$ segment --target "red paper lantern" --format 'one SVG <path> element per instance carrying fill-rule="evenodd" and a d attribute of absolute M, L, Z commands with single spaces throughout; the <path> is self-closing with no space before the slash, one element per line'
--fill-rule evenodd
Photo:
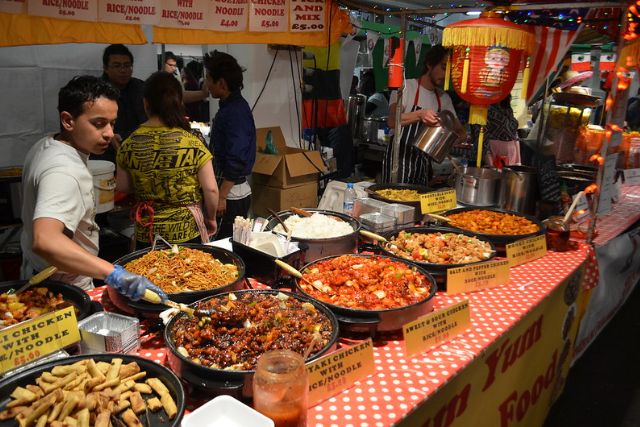
<path fill-rule="evenodd" d="M 499 102 L 508 96 L 516 80 L 522 56 L 523 51 L 496 46 L 479 46 L 463 47 L 457 46 L 453 50 L 450 60 L 451 66 L 451 79 L 455 90 L 459 96 L 473 106 L 480 107 L 480 111 L 488 106 Z M 465 60 L 468 61 L 468 74 L 467 81 L 464 81 Z"/>
<path fill-rule="evenodd" d="M 445 86 L 451 80 L 458 95 L 470 104 L 469 123 L 481 125 L 476 162 L 480 168 L 484 130 L 487 120 L 488 106 L 499 102 L 508 96 L 515 82 L 522 58 L 523 52 L 530 55 L 535 45 L 535 36 L 526 28 L 504 20 L 500 14 L 495 12 L 485 12 L 479 18 L 457 22 L 446 27 L 443 33 L 443 45 L 453 50 L 447 65 L 447 74 L 445 78 Z M 528 87 L 530 58 L 525 59 L 525 69 L 523 75 L 523 94 L 526 99 L 526 88 Z"/>

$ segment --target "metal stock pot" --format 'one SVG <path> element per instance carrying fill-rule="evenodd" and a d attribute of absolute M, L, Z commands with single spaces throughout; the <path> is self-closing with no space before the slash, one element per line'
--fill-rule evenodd
<path fill-rule="evenodd" d="M 503 174 L 496 169 L 469 167 L 464 167 L 456 176 L 455 185 L 458 202 L 466 205 L 479 206 L 483 207 L 488 206 L 495 206 L 499 205 L 502 188 Z"/>
<path fill-rule="evenodd" d="M 465 140 L 467 136 L 462 126 L 454 114 L 447 110 L 443 110 L 438 113 L 439 122 L 439 126 L 430 126 L 423 124 L 413 142 L 414 147 L 422 151 L 429 157 L 437 163 L 441 163 L 452 147 L 456 143 Z"/>
<path fill-rule="evenodd" d="M 358 236 L 361 226 L 360 222 L 356 219 L 348 215 L 338 212 L 312 208 L 307 208 L 306 211 L 313 213 L 318 213 L 335 217 L 347 223 L 353 228 L 353 232 L 342 236 L 327 238 L 319 238 L 313 239 L 292 237 L 292 240 L 305 243 L 308 247 L 305 258 L 308 263 L 324 257 L 332 255 L 340 255 L 354 252 L 357 246 Z M 267 218 L 265 230 L 272 230 L 279 224 L 275 217 L 271 216 Z M 278 215 L 284 220 L 295 214 L 291 210 L 279 211 Z"/>

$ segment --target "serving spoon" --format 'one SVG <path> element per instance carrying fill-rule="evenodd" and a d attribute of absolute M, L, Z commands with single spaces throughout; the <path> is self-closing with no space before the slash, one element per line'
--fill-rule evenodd
<path fill-rule="evenodd" d="M 289 273 L 293 276 L 305 282 L 309 285 L 317 289 L 322 292 L 326 293 L 330 295 L 335 295 L 335 293 L 331 287 L 327 285 L 322 284 L 322 285 L 311 282 L 303 276 L 301 272 L 289 264 L 279 259 L 275 259 L 274 262 L 281 268 Z"/>
<path fill-rule="evenodd" d="M 27 283 L 14 292 L 15 295 L 19 294 L 23 292 L 30 287 L 34 285 L 38 284 L 42 282 L 58 271 L 58 268 L 54 266 L 49 266 L 44 269 L 31 277 Z"/>
<path fill-rule="evenodd" d="M 271 213 L 282 226 L 285 233 L 289 233 L 289 229 L 288 228 L 285 224 L 284 220 L 272 209 L 271 208 L 267 208 L 268 212 Z"/>

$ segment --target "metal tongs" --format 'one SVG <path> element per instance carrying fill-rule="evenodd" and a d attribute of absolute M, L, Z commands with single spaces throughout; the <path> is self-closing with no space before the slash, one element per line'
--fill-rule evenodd
<path fill-rule="evenodd" d="M 151 290 L 146 289 L 142 299 L 148 302 L 155 304 L 163 304 L 183 312 L 192 317 L 210 317 L 216 311 L 211 309 L 207 310 L 195 309 L 184 304 L 169 300 L 162 301 L 159 295 Z"/>
<path fill-rule="evenodd" d="M 165 240 L 160 234 L 156 234 L 154 238 L 154 240 L 151 247 L 151 251 L 152 251 L 156 250 L 156 246 L 159 240 L 160 241 L 164 243 L 171 249 L 172 253 L 177 254 L 179 251 L 178 247 L 176 244 L 172 244 Z"/>

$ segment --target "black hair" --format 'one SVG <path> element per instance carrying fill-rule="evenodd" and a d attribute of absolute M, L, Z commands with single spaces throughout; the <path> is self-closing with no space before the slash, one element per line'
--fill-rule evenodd
<path fill-rule="evenodd" d="M 177 79 L 172 75 L 162 71 L 154 72 L 145 82 L 144 87 L 144 99 L 146 99 L 148 104 L 149 115 L 157 116 L 167 127 L 177 127 L 185 130 L 190 131 L 190 126 L 187 120 L 183 103 L 182 88 Z"/>
<path fill-rule="evenodd" d="M 234 57 L 226 53 L 215 50 L 205 55 L 204 60 L 205 66 L 209 75 L 210 75 L 214 82 L 223 77 L 230 92 L 234 92 L 243 88 L 243 76 L 242 74 L 244 70 L 238 63 Z"/>
<path fill-rule="evenodd" d="M 203 77 L 202 76 L 203 66 L 201 62 L 194 60 L 193 60 L 186 64 L 185 68 L 190 70 L 193 74 L 196 80 L 198 80 Z"/>
<path fill-rule="evenodd" d="M 362 75 L 360 83 L 360 92 L 368 97 L 372 95 L 376 92 L 375 77 L 373 70 L 366 70 Z"/>
<path fill-rule="evenodd" d="M 445 48 L 440 44 L 432 46 L 425 54 L 423 73 L 421 74 L 426 74 L 428 67 L 432 68 L 439 64 L 449 53 L 448 49 Z"/>
<path fill-rule="evenodd" d="M 176 61 L 177 64 L 178 58 L 174 53 L 170 51 L 166 51 L 164 54 L 164 60 L 165 62 L 170 59 L 172 59 Z"/>
<path fill-rule="evenodd" d="M 63 87 L 58 91 L 58 104 L 57 108 L 59 113 L 66 111 L 74 118 L 79 116 L 85 111 L 85 102 L 92 102 L 101 97 L 117 102 L 119 95 L 119 90 L 103 79 L 89 75 L 81 75 L 73 78 Z"/>
<path fill-rule="evenodd" d="M 109 55 L 124 55 L 128 56 L 132 64 L 134 63 L 134 59 L 132 54 L 130 50 L 126 46 L 122 44 L 111 44 L 104 50 L 103 57 L 103 65 L 106 69 L 109 63 Z"/>

